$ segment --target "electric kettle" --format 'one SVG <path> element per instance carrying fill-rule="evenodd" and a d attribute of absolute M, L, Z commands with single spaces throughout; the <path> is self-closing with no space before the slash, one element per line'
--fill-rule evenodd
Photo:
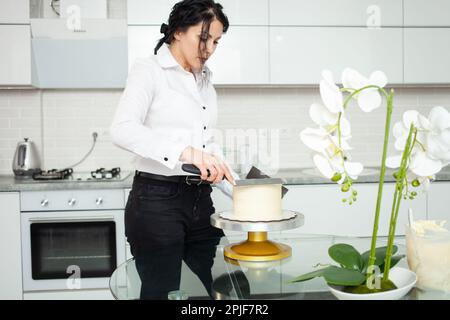
<path fill-rule="evenodd" d="M 39 155 L 36 148 L 34 143 L 27 138 L 24 138 L 24 141 L 19 142 L 17 145 L 14 157 L 13 159 L 12 168 L 16 178 L 28 178 L 32 177 L 34 173 L 38 173 L 41 172 L 40 166 L 41 166 Z"/>

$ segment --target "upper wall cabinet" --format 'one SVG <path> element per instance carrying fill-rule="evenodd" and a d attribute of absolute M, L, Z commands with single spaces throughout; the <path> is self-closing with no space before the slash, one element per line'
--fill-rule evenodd
<path fill-rule="evenodd" d="M 31 60 L 30 25 L 0 25 L 0 86 L 27 86 L 31 85 Z"/>
<path fill-rule="evenodd" d="M 405 83 L 410 84 L 416 84 L 420 83 L 427 84 L 435 84 L 450 83 L 450 40 L 450 28 L 406 28 L 404 31 L 404 53 Z"/>
<path fill-rule="evenodd" d="M 270 0 L 270 25 L 277 25 L 317 26 L 366 26 L 370 27 L 389 26 L 402 26 L 402 0 L 312 0 Z"/>
<path fill-rule="evenodd" d="M 267 53 L 269 52 L 268 41 L 268 27 L 258 26 L 251 27 L 247 26 L 231 26 L 228 33 L 222 37 L 214 54 L 212 55 L 208 64 L 213 74 L 213 83 L 226 85 L 230 84 L 265 84 L 269 83 L 269 57 Z"/>
<path fill-rule="evenodd" d="M 159 27 L 155 26 L 128 26 L 128 68 L 130 69 L 133 64 L 137 58 L 147 57 L 153 54 L 154 47 L 155 47 L 159 38 L 161 38 L 161 35 L 159 31 Z"/>
<path fill-rule="evenodd" d="M 82 19 L 80 29 L 68 29 L 65 19 L 31 19 L 33 64 L 32 81 L 33 85 L 40 88 L 124 88 L 127 74 L 127 25 L 125 19 Z"/>
<path fill-rule="evenodd" d="M 228 34 L 222 37 L 216 50 L 208 62 L 208 65 L 213 74 L 212 80 L 214 84 L 222 85 L 243 84 L 265 84 L 269 83 L 268 56 L 268 27 L 244 27 L 232 26 Z M 128 26 L 128 46 L 129 68 L 133 64 L 136 58 L 147 57 L 153 54 L 154 47 L 161 36 L 158 26 Z"/>
<path fill-rule="evenodd" d="M 270 68 L 272 84 L 318 84 L 321 78 L 321 70 L 330 69 L 335 74 L 335 81 L 340 81 L 340 75 L 344 68 L 351 67 L 367 75 L 376 70 L 381 70 L 385 72 L 391 84 L 402 83 L 403 79 L 402 56 L 402 28 L 389 28 L 373 29 L 350 27 L 333 28 L 321 27 L 273 27 L 270 31 Z"/>
<path fill-rule="evenodd" d="M 229 18 L 230 24 L 235 25 L 268 25 L 268 0 L 220 0 L 219 2 L 224 8 L 224 12 Z M 164 22 L 167 22 L 171 9 L 175 3 L 179 2 L 179 0 L 128 0 L 128 25 L 159 25 Z"/>
<path fill-rule="evenodd" d="M 30 0 L 0 0 L 0 24 L 4 23 L 11 24 L 28 24 L 30 21 Z"/>
<path fill-rule="evenodd" d="M 404 25 L 407 26 L 450 26 L 450 1 L 446 0 L 404 0 Z"/>

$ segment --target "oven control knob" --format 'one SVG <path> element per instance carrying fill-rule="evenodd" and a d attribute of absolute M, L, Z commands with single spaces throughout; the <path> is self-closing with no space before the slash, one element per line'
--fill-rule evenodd
<path fill-rule="evenodd" d="M 75 205 L 76 201 L 77 200 L 73 198 L 68 201 L 68 205 L 71 206 Z"/>
<path fill-rule="evenodd" d="M 100 197 L 96 199 L 96 205 L 101 205 L 103 203 L 103 199 Z"/>
<path fill-rule="evenodd" d="M 43 199 L 41 202 L 41 206 L 43 207 L 48 206 L 49 200 L 47 199 Z"/>

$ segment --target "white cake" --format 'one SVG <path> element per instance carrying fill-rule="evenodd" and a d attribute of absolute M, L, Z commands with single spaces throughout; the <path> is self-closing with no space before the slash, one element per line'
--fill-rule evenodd
<path fill-rule="evenodd" d="M 263 183 L 261 180 L 261 184 L 245 185 L 235 185 L 233 188 L 233 215 L 236 220 L 255 221 L 269 221 L 282 219 L 282 203 L 281 199 L 282 191 L 282 183 Z"/>

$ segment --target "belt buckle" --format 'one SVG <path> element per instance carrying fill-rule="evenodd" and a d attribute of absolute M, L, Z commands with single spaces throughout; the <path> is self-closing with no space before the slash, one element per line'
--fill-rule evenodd
<path fill-rule="evenodd" d="M 196 177 L 194 176 L 186 176 L 185 181 L 188 185 L 192 185 L 191 180 L 188 178 L 192 177 Z M 202 183 L 202 179 L 199 177 L 198 176 L 199 180 L 197 184 L 196 182 L 196 185 L 200 185 Z"/>

